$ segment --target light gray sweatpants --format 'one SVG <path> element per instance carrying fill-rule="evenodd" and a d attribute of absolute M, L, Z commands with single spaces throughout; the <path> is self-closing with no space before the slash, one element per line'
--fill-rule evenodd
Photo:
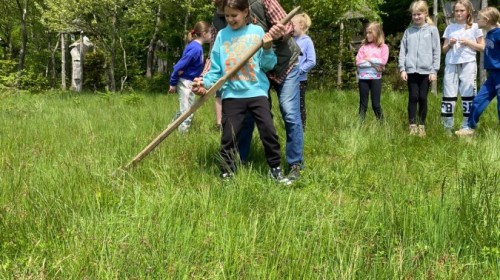
<path fill-rule="evenodd" d="M 454 125 L 454 117 L 453 117 L 455 108 L 458 98 L 458 93 L 460 93 L 463 111 L 463 117 L 462 128 L 468 128 L 468 119 L 470 112 L 472 102 L 476 93 L 476 87 L 477 65 L 476 61 L 459 64 L 448 64 L 445 66 L 444 79 L 444 86 L 441 110 L 442 121 L 445 129 L 452 129 Z"/>

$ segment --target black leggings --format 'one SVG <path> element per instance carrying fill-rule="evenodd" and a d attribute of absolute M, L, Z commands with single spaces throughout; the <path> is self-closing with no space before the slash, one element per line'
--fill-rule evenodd
<path fill-rule="evenodd" d="M 381 79 L 366 80 L 360 79 L 358 84 L 359 84 L 360 101 L 359 108 L 359 115 L 361 120 L 364 120 L 367 111 L 370 92 L 371 92 L 371 101 L 373 110 L 377 119 L 382 121 L 383 115 L 382 108 L 380 102 L 381 96 L 381 92 L 382 84 Z"/>
<path fill-rule="evenodd" d="M 409 123 L 412 124 L 417 124 L 425 125 L 426 118 L 427 112 L 427 99 L 429 88 L 429 74 L 424 75 L 415 73 L 413 74 L 408 74 L 408 79 L 407 81 L 409 93 L 408 107 Z M 417 115 L 417 105 L 418 107 L 418 118 Z"/>
<path fill-rule="evenodd" d="M 305 129 L 306 123 L 306 112 L 305 95 L 307 87 L 307 80 L 303 81 L 300 81 L 300 105 L 301 117 L 303 129 Z"/>

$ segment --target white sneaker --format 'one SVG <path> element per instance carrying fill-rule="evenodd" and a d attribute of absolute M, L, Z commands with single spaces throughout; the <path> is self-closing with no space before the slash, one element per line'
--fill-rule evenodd
<path fill-rule="evenodd" d="M 417 135 L 418 133 L 418 128 L 416 124 L 410 124 L 409 129 L 409 134 L 412 135 Z"/>
<path fill-rule="evenodd" d="M 468 128 L 462 128 L 459 130 L 455 131 L 455 134 L 460 137 L 469 137 L 474 135 L 474 129 Z"/>

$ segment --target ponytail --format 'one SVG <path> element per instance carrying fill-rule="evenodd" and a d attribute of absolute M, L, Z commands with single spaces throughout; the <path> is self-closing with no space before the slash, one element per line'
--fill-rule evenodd
<path fill-rule="evenodd" d="M 210 28 L 210 24 L 204 21 L 199 21 L 201 22 L 197 22 L 192 30 L 188 31 L 185 37 L 186 44 L 190 42 L 195 39 L 202 37 L 204 33 L 209 32 Z"/>

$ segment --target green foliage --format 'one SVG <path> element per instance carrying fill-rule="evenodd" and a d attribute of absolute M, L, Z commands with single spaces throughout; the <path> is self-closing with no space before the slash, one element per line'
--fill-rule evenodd
<path fill-rule="evenodd" d="M 83 88 L 88 89 L 95 91 L 101 91 L 105 89 L 106 83 L 106 78 L 105 74 L 106 74 L 103 70 L 106 63 L 105 59 L 105 55 L 100 49 L 95 51 L 88 52 L 85 54 L 84 67 L 84 81 Z"/>
<path fill-rule="evenodd" d="M 154 75 L 151 79 L 149 79 L 144 76 L 136 76 L 132 84 L 132 88 L 135 88 L 143 90 L 147 92 L 156 93 L 164 93 L 168 92 L 169 84 L 169 77 L 166 75 L 160 74 L 156 74 L 158 75 Z"/>
<path fill-rule="evenodd" d="M 16 79 L 17 75 L 16 68 L 17 63 L 15 61 L 9 60 L 0 60 L 0 89 L 5 88 L 14 88 L 16 83 Z"/>

